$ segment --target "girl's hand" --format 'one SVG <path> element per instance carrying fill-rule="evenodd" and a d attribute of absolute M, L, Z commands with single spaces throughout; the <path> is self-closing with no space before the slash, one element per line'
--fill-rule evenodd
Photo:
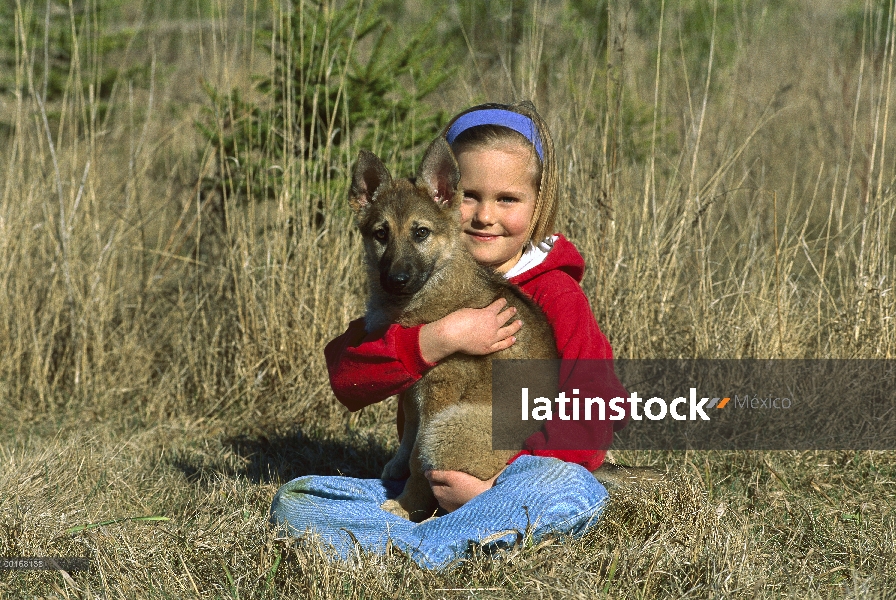
<path fill-rule="evenodd" d="M 475 497 L 493 486 L 496 479 L 504 469 L 485 482 L 467 473 L 456 471 L 439 471 L 433 470 L 427 471 L 423 474 L 428 479 L 434 495 L 440 506 L 447 512 L 453 512 Z"/>
<path fill-rule="evenodd" d="M 484 355 L 504 349 L 512 345 L 517 340 L 514 336 L 522 326 L 520 319 L 506 324 L 516 313 L 515 307 L 507 307 L 507 299 L 500 298 L 488 306 L 481 309 L 466 308 L 458 310 L 438 320 L 423 326 L 420 332 L 420 348 L 422 356 L 427 362 L 434 363 L 456 352 L 460 352 L 471 355 Z"/>

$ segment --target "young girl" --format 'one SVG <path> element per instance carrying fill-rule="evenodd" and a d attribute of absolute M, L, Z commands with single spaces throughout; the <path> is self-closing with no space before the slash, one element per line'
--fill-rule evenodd
<path fill-rule="evenodd" d="M 314 531 L 345 559 L 353 553 L 356 541 L 367 551 L 384 553 L 390 543 L 424 567 L 442 568 L 477 546 L 488 550 L 511 544 L 526 533 L 536 540 L 550 533 L 580 534 L 598 518 L 608 494 L 590 473 L 602 463 L 614 431 L 610 421 L 567 421 L 556 419 L 528 439 L 524 448 L 493 478 L 485 482 L 463 472 L 431 471 L 426 473 L 444 515 L 417 525 L 380 509 L 381 503 L 400 494 L 405 482 L 317 476 L 300 477 L 279 488 L 271 507 L 271 519 L 292 536 Z M 507 106 L 494 104 L 475 106 L 454 118 L 443 133 L 457 157 L 464 196 L 460 209 L 463 243 L 479 263 L 490 267 L 524 290 L 538 303 L 551 325 L 561 360 L 560 387 L 569 396 L 628 396 L 610 371 L 590 368 L 587 359 L 612 359 L 611 345 L 599 329 L 580 285 L 585 263 L 575 247 L 559 234 L 551 235 L 556 214 L 558 187 L 552 140 L 546 126 L 530 102 Z M 462 309 L 434 322 L 409 329 L 396 325 L 368 334 L 363 318 L 352 322 L 346 332 L 328 344 L 325 351 L 331 385 L 337 398 L 352 412 L 408 389 L 440 360 L 456 352 L 482 356 L 511 346 L 521 325 L 502 299 L 483 309 Z M 401 438 L 403 418 L 399 403 L 398 427 Z"/>

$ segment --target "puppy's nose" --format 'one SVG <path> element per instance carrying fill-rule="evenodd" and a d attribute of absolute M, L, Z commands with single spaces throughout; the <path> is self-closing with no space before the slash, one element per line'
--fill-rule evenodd
<path fill-rule="evenodd" d="M 406 286 L 410 280 L 410 274 L 405 271 L 398 271 L 396 272 L 390 272 L 384 275 L 382 283 L 386 291 L 394 293 L 401 292 Z"/>

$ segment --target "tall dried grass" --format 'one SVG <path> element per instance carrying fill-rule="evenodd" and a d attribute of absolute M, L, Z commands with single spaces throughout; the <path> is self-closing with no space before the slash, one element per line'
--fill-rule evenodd
<path fill-rule="evenodd" d="M 130 33 L 130 44 L 113 54 L 100 52 L 100 17 L 77 21 L 74 10 L 97 11 L 95 3 L 68 4 L 79 48 L 63 98 L 48 102 L 38 68 L 51 48 L 24 25 L 45 6 L 16 3 L 15 94 L 0 98 L 0 120 L 11 125 L 0 151 L 0 442 L 0 555 L 93 555 L 89 573 L 0 572 L 0 590 L 13 597 L 238 596 L 386 597 L 501 596 L 872 596 L 896 589 L 896 518 L 893 501 L 894 453 L 628 452 L 616 458 L 666 467 L 677 473 L 674 486 L 616 497 L 602 523 L 583 539 L 520 547 L 498 560 L 480 557 L 450 573 L 428 573 L 402 558 L 361 556 L 351 565 L 329 562 L 319 545 L 286 546 L 267 535 L 266 511 L 277 485 L 304 472 L 374 477 L 395 446 L 392 401 L 350 416 L 331 397 L 322 356 L 322 346 L 364 310 L 358 243 L 343 205 L 348 168 L 358 149 L 349 142 L 326 145 L 320 158 L 293 157 L 281 166 L 285 182 L 276 197 L 243 199 L 226 186 L 210 190 L 201 183 L 210 174 L 226 179 L 232 160 L 203 146 L 193 124 L 207 104 L 200 82 L 249 90 L 252 76 L 273 66 L 255 42 L 257 29 L 289 7 L 202 0 L 197 13 L 164 1 L 151 12 L 127 2 L 115 27 Z M 894 145 L 890 128 L 894 38 L 893 15 L 866 1 L 857 39 L 842 35 L 846 7 L 839 2 L 742 3 L 720 23 L 715 2 L 706 31 L 688 30 L 691 1 L 663 2 L 646 33 L 638 20 L 653 8 L 611 2 L 608 39 L 595 40 L 568 15 L 579 3 L 508 5 L 529 15 L 529 26 L 495 42 L 478 36 L 457 5 L 445 13 L 462 31 L 468 52 L 456 81 L 441 91 L 433 107 L 454 111 L 477 101 L 535 97 L 557 140 L 564 200 L 559 228 L 578 245 L 590 267 L 583 286 L 619 357 L 700 357 L 892 358 Z M 150 64 L 146 81 L 119 79 L 102 104 L 100 73 L 108 65 Z M 687 54 L 684 39 L 699 34 L 710 40 L 704 61 Z M 167 521 L 97 523 L 146 515 L 167 517 Z M 407 2 L 404 27 L 427 9 Z M 383 131 L 378 144 L 388 149 L 393 132 Z M 219 128 L 235 115 L 218 114 Z"/>

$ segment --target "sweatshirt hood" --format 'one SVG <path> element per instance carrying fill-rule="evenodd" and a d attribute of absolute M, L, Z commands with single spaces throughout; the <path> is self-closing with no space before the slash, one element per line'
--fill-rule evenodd
<path fill-rule="evenodd" d="M 561 234 L 556 234 L 556 238 L 544 261 L 537 265 L 513 277 L 509 281 L 514 284 L 521 286 L 542 274 L 549 271 L 560 270 L 571 276 L 576 282 L 580 283 L 584 275 L 585 265 L 584 259 L 572 243 Z"/>

